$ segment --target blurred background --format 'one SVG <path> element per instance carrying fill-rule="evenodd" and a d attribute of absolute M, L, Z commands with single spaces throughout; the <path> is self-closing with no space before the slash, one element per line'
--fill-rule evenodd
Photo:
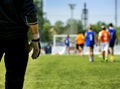
<path fill-rule="evenodd" d="M 93 29 L 98 35 L 98 33 L 101 29 L 100 30 L 100 26 L 104 24 L 107 28 L 109 23 L 113 23 L 114 26 L 117 30 L 117 32 L 119 40 L 120 41 L 120 4 L 120 0 L 34 0 L 36 7 L 38 10 L 38 16 L 40 29 L 41 43 L 43 48 L 47 46 L 49 44 L 51 47 L 54 43 L 54 36 L 57 35 L 62 35 L 68 34 L 75 35 L 80 31 L 84 33 L 87 29 L 87 28 L 90 23 L 93 27 Z M 57 41 L 56 41 L 58 45 L 64 45 L 60 42 L 59 41 L 61 40 L 65 37 L 63 36 L 61 38 L 57 38 L 58 42 Z M 30 39 L 31 35 L 29 34 L 28 34 Z"/>

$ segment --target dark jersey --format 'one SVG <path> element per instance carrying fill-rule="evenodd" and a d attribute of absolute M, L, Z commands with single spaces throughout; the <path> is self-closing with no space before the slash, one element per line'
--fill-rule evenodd
<path fill-rule="evenodd" d="M 0 3 L 0 39 L 9 38 L 13 37 L 22 36 L 24 33 L 25 35 L 28 29 L 28 27 L 27 23 L 32 24 L 37 22 L 37 18 L 36 15 L 37 11 L 33 3 L 33 0 L 1 0 Z"/>
<path fill-rule="evenodd" d="M 116 29 L 112 28 L 114 29 L 109 29 L 108 27 L 108 31 L 109 31 L 111 36 L 110 43 L 114 43 L 116 40 Z"/>

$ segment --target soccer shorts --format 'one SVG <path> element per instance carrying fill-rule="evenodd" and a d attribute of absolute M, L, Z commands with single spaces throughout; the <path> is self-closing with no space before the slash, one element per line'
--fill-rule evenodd
<path fill-rule="evenodd" d="M 102 51 L 108 51 L 109 47 L 109 43 L 101 43 L 100 46 L 102 47 L 100 47 Z"/>

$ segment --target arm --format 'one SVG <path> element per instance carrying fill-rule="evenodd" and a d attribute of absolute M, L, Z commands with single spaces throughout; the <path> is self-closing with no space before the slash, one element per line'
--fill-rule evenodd
<path fill-rule="evenodd" d="M 38 27 L 38 24 L 30 24 L 29 26 L 31 30 L 32 34 L 32 43 L 31 41 L 30 46 L 31 50 L 30 51 L 33 49 L 32 59 L 33 58 L 34 59 L 38 58 L 38 57 L 40 54 L 41 47 L 40 44 L 40 39 Z"/>
<path fill-rule="evenodd" d="M 98 39 L 97 37 L 98 41 L 98 45 L 100 45 L 101 35 L 102 37 L 102 32 L 99 32 L 98 35 Z"/>
<path fill-rule="evenodd" d="M 30 44 L 30 52 L 32 48 L 33 49 L 32 58 L 35 59 L 39 56 L 41 47 L 40 44 L 39 40 L 40 42 L 39 30 L 37 20 L 37 11 L 34 5 L 33 0 L 24 0 L 23 9 L 24 11 L 24 15 L 26 18 L 27 23 L 30 28 L 32 35 L 32 42 Z"/>
<path fill-rule="evenodd" d="M 85 33 L 84 39 L 86 40 L 87 33 Z"/>
<path fill-rule="evenodd" d="M 24 0 L 23 7 L 23 15 L 25 16 L 28 23 L 29 24 L 36 24 L 37 22 L 37 10 L 34 4 L 33 0 Z"/>
<path fill-rule="evenodd" d="M 95 40 L 95 44 L 98 45 L 98 40 L 96 34 L 96 32 L 94 36 Z"/>
<path fill-rule="evenodd" d="M 35 39 L 39 39 L 40 38 L 39 33 L 39 29 L 38 31 L 39 27 L 38 29 L 38 24 L 33 24 L 35 25 L 29 25 L 30 27 L 30 31 L 31 29 L 32 35 L 34 37 L 32 37 L 35 41 Z"/>
<path fill-rule="evenodd" d="M 26 17 L 27 23 L 29 26 L 32 33 L 33 34 L 38 34 L 39 33 L 38 28 L 38 23 L 37 19 L 38 21 L 37 16 L 37 10 L 34 4 L 33 0 L 24 0 L 23 8 L 24 12 L 24 16 Z"/>

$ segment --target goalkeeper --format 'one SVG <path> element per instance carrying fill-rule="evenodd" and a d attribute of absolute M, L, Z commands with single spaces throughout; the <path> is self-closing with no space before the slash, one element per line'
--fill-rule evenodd
<path fill-rule="evenodd" d="M 32 48 L 33 50 L 32 58 L 36 60 L 40 53 L 40 48 L 39 37 L 40 39 L 38 28 L 37 20 L 37 16 L 36 15 L 37 11 L 34 5 L 33 0 L 1 0 L 0 3 L 0 61 L 2 58 L 3 54 L 5 54 L 4 57 L 5 66 L 6 70 L 5 81 L 5 89 L 23 89 L 24 79 L 26 69 L 28 60 L 28 56 L 30 49 L 28 48 Z M 29 47 L 27 34 L 30 27 L 32 36 L 31 42 L 30 47 Z"/>

